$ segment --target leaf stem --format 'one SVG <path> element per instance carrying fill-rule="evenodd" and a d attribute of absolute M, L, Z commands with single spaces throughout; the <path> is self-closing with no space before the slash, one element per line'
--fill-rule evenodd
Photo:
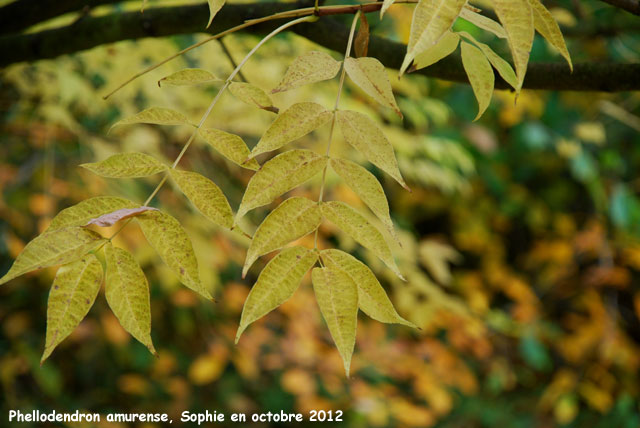
<path fill-rule="evenodd" d="M 316 21 L 318 18 L 314 16 L 306 16 L 286 23 L 276 29 L 263 38 L 244 58 L 234 69 L 218 92 L 201 118 L 195 129 L 172 164 L 170 169 L 175 169 L 178 164 L 183 157 L 211 112 L 224 92 L 241 69 L 256 51 L 265 43 L 274 36 L 290 27 L 303 22 L 309 22 Z M 162 187 L 169 177 L 170 171 L 169 170 L 158 184 L 154 190 L 144 203 L 145 206 L 149 204 Z M 120 233 L 133 219 L 133 216 L 120 226 L 121 227 L 108 238 L 108 242 L 112 241 L 114 237 Z M 97 252 L 104 244 L 93 251 Z"/>
<path fill-rule="evenodd" d="M 325 156 L 328 158 L 330 157 L 330 150 L 333 139 L 334 130 L 335 128 L 336 114 L 338 110 L 341 94 L 344 84 L 346 73 L 345 65 L 344 66 L 344 60 L 341 67 L 340 79 L 336 99 L 334 106 Z M 345 62 L 350 56 L 357 22 L 360 15 L 360 10 L 358 10 L 354 16 L 351 27 L 350 33 L 344 58 Z M 318 205 L 323 201 L 326 176 L 328 164 L 323 168 L 322 179 L 318 201 Z M 314 243 L 314 247 L 317 249 L 319 227 L 315 230 Z"/>

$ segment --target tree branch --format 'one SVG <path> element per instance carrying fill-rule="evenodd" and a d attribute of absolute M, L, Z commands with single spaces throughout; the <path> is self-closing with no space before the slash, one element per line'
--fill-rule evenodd
<path fill-rule="evenodd" d="M 202 32 L 206 25 L 209 7 L 205 4 L 190 6 L 184 6 L 149 9 L 142 14 L 138 12 L 118 13 L 100 17 L 89 17 L 71 25 L 30 34 L 11 35 L 0 38 L 0 67 L 19 62 L 51 58 L 122 40 Z M 619 91 L 640 90 L 640 64 L 583 63 L 575 65 L 573 75 L 564 63 L 545 64 L 541 63 L 531 63 L 523 87 L 531 89 L 590 91 Z M 257 18 L 292 9 L 292 4 L 274 3 L 255 3 L 251 4 L 228 4 L 220 11 L 209 31 L 217 33 L 240 24 L 248 19 Z M 299 25 L 293 31 L 331 50 L 342 51 L 349 30 L 337 20 L 329 17 L 322 17 L 317 23 Z M 407 46 L 383 38 L 372 37 L 369 47 L 370 55 L 376 57 L 389 68 L 399 68 Z M 459 58 L 450 57 L 416 73 L 445 80 L 468 83 L 467 79 Z M 275 28 L 277 23 L 273 21 L 248 28 L 252 33 L 262 34 Z M 508 88 L 507 84 L 498 78 L 496 88 Z"/>
<path fill-rule="evenodd" d="M 635 15 L 640 16 L 640 0 L 600 0 L 617 8 L 622 9 Z"/>

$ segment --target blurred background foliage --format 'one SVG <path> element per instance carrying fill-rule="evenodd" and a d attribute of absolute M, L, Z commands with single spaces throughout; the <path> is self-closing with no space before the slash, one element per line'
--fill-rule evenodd
<path fill-rule="evenodd" d="M 205 301 L 177 283 L 133 223 L 115 241 L 135 253 L 151 282 L 153 338 L 160 355 L 157 359 L 122 330 L 101 296 L 85 320 L 42 367 L 38 362 L 44 343 L 47 294 L 56 269 L 47 269 L 16 279 L 0 289 L 0 357 L 1 409 L 76 411 L 167 412 L 176 420 L 183 410 L 233 412 L 345 410 L 345 427 L 640 427 L 640 286 L 640 182 L 636 173 L 640 163 L 640 94 L 523 92 L 515 105 L 512 92 L 497 92 L 488 113 L 475 123 L 476 104 L 470 87 L 410 75 L 398 81 L 395 71 L 389 71 L 405 121 L 377 106 L 354 86 L 348 85 L 341 106 L 376 116 L 397 150 L 400 167 L 413 191 L 409 194 L 371 167 L 383 181 L 402 243 L 394 251 L 408 282 L 402 283 L 352 241 L 327 227 L 321 230 L 321 247 L 336 245 L 366 260 L 383 281 L 400 314 L 421 327 L 420 332 L 360 318 L 351 379 L 344 378 L 341 362 L 313 298 L 309 277 L 291 300 L 249 328 L 237 346 L 232 345 L 244 300 L 259 268 L 240 281 L 247 241 L 212 225 L 194 211 L 180 194 L 165 186 L 154 203 L 180 219 L 194 243 L 204 284 L 214 288 L 218 304 Z M 159 178 L 120 181 L 100 179 L 76 167 L 122 151 L 141 151 L 172 161 L 188 137 L 188 128 L 138 125 L 107 132 L 112 122 L 151 106 L 171 107 L 197 119 L 215 93 L 215 87 L 159 88 L 155 81 L 184 67 L 202 67 L 224 77 L 233 67 L 218 42 L 213 42 L 141 78 L 107 101 L 100 96 L 130 75 L 196 41 L 202 36 L 180 36 L 120 43 L 48 61 L 10 66 L 0 72 L 0 272 L 5 272 L 26 243 L 43 230 L 58 211 L 91 196 L 118 195 L 143 202 Z M 248 81 L 267 90 L 275 86 L 294 56 L 318 47 L 291 33 L 270 41 L 242 70 Z M 206 174 L 223 188 L 233 207 L 237 207 L 251 172 L 232 165 L 200 143 L 191 147 L 181 166 Z M 226 94 L 206 125 L 239 134 L 253 147 L 274 114 L 250 108 Z M 637 34 L 612 37 L 593 35 L 567 39 L 574 60 L 639 61 L 640 38 Z M 581 19 L 608 20 L 611 10 L 596 2 L 556 1 L 551 11 L 568 28 L 577 28 Z M 279 109 L 304 100 L 332 106 L 338 84 L 335 80 L 274 96 Z M 411 14 L 410 7 L 393 7 L 383 23 L 371 14 L 372 31 L 406 42 Z M 237 61 L 259 40 L 255 36 L 235 35 L 223 39 Z M 329 176 L 330 196 L 364 207 L 357 197 L 334 176 Z M 536 40 L 531 58 L 537 61 L 561 61 L 542 40 Z M 299 146 L 322 149 L 327 128 L 298 141 Z M 263 208 L 248 216 L 244 226 L 251 230 L 268 211 Z M 312 181 L 294 193 L 316 198 L 319 184 Z M 359 160 L 358 155 L 339 139 L 334 152 Z M 474 28 L 463 27 L 478 37 L 488 37 Z M 488 38 L 499 52 L 507 48 Z"/>

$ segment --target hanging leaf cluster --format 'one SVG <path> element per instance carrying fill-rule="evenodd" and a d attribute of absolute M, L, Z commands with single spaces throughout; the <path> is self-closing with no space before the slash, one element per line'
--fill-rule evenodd
<path fill-rule="evenodd" d="M 369 25 L 363 15 L 358 36 L 354 37 L 360 11 L 353 22 L 345 56 L 341 62 L 324 52 L 312 51 L 295 58 L 271 95 L 339 77 L 340 81 L 336 103 L 332 108 L 313 102 L 299 102 L 280 112 L 269 93 L 249 83 L 232 80 L 244 62 L 225 81 L 205 70 L 191 68 L 178 71 L 158 81 L 159 87 L 222 84 L 218 95 L 228 88 L 232 95 L 251 106 L 277 114 L 251 151 L 240 136 L 202 125 L 218 97 L 198 124 L 193 123 L 183 114 L 168 108 L 152 107 L 116 123 L 111 127 L 139 124 L 188 126 L 194 133 L 179 156 L 171 166 L 145 153 L 123 153 L 80 166 L 102 177 L 130 179 L 164 174 L 157 190 L 167 179 L 188 199 L 195 209 L 220 228 L 237 229 L 239 220 L 254 209 L 271 204 L 290 191 L 321 175 L 322 183 L 317 201 L 302 197 L 290 197 L 271 210 L 251 238 L 242 272 L 243 279 L 258 259 L 273 252 L 278 252 L 262 269 L 245 302 L 237 333 L 236 342 L 251 324 L 291 298 L 309 270 L 317 303 L 342 360 L 348 376 L 355 344 L 358 309 L 379 322 L 416 326 L 399 315 L 369 266 L 341 249 L 319 248 L 317 237 L 321 224 L 330 223 L 382 261 L 397 277 L 404 279 L 396 263 L 387 236 L 397 239 L 383 186 L 367 168 L 350 160 L 332 156 L 330 149 L 335 129 L 339 129 L 343 140 L 373 165 L 408 190 L 399 168 L 392 145 L 376 122 L 363 112 L 339 109 L 340 93 L 346 76 L 372 100 L 402 116 L 384 66 L 376 58 L 368 57 Z M 201 283 L 197 258 L 188 235 L 178 220 L 164 211 L 147 206 L 154 194 L 143 205 L 115 196 L 97 196 L 59 212 L 45 232 L 30 242 L 1 279 L 0 284 L 37 269 L 60 265 L 49 294 L 44 361 L 87 315 L 104 281 L 106 301 L 124 329 L 153 352 L 149 283 L 132 254 L 112 244 L 112 237 L 104 237 L 94 229 L 121 223 L 137 222 L 146 239 L 182 284 L 209 300 L 213 298 L 206 284 Z M 522 89 L 535 29 L 543 36 L 572 64 L 557 23 L 539 0 L 492 0 L 499 22 L 486 17 L 464 0 L 420 0 L 415 7 L 407 51 L 400 73 L 426 67 L 453 53 L 460 45 L 463 64 L 479 104 L 479 118 L 488 106 L 494 89 L 494 70 L 518 92 Z M 208 145 L 236 166 L 253 172 L 236 215 L 220 187 L 202 174 L 176 168 L 180 159 L 192 141 Z M 350 187 L 385 228 L 384 232 L 364 214 L 343 201 L 325 200 L 325 178 L 329 168 Z M 462 18 L 508 42 L 515 67 L 466 32 L 452 32 L 453 23 Z M 258 164 L 258 156 L 279 150 L 326 125 L 330 128 L 326 154 L 294 147 Z M 288 246 L 293 242 L 315 232 L 315 247 Z M 209 26 L 225 0 L 209 0 Z M 392 4 L 393 0 L 382 2 L 381 17 Z"/>

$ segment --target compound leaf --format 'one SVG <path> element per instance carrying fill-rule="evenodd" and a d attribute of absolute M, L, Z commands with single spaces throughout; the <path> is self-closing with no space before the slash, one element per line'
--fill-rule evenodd
<path fill-rule="evenodd" d="M 93 219 L 99 218 L 101 216 L 118 210 L 138 207 L 140 206 L 124 198 L 109 196 L 100 196 L 85 200 L 73 206 L 67 208 L 59 212 L 52 220 L 47 230 L 49 232 L 67 227 L 76 226 L 84 226 Z"/>
<path fill-rule="evenodd" d="M 60 267 L 57 272 L 49 294 L 47 310 L 47 321 L 45 346 L 41 361 L 44 362 L 58 345 L 74 330 L 86 315 L 93 304 L 101 286 L 103 275 L 102 265 L 93 254 L 89 254 L 81 259 Z"/>
<path fill-rule="evenodd" d="M 133 256 L 126 250 L 114 247 L 109 242 L 105 247 L 106 272 L 105 287 L 105 296 L 110 307 L 124 329 L 148 348 L 151 353 L 155 355 L 156 351 L 153 345 L 150 333 L 151 329 L 150 295 L 147 279 Z"/>
<path fill-rule="evenodd" d="M 79 227 L 67 227 L 42 234 L 27 244 L 23 250 L 18 256 L 9 270 L 0 280 L 0 284 L 4 284 L 12 279 L 34 270 L 56 265 L 66 264 L 79 259 L 105 242 L 107 241 L 96 233 L 90 230 Z"/>
<path fill-rule="evenodd" d="M 406 189 L 409 190 L 400 173 L 394 152 L 393 147 L 373 120 L 361 113 L 353 111 L 338 111 L 336 114 L 344 137 L 347 142 L 359 151 L 372 163 L 390 175 Z"/>
<path fill-rule="evenodd" d="M 398 277 L 403 278 L 396 264 L 390 249 L 382 234 L 363 216 L 347 204 L 339 201 L 323 202 L 321 205 L 323 215 L 340 229 L 359 243 L 370 250 L 384 262 Z"/>
<path fill-rule="evenodd" d="M 539 0 L 528 0 L 533 12 L 534 26 L 537 31 L 553 46 L 555 47 L 566 60 L 569 65 L 571 70 L 573 71 L 572 61 L 569 53 L 562 33 L 556 21 L 553 16 Z"/>
<path fill-rule="evenodd" d="M 245 82 L 232 82 L 229 87 L 229 91 L 236 97 L 247 104 L 256 106 L 261 109 L 269 111 L 277 114 L 280 110 L 272 104 L 273 102 L 268 94 L 258 87 Z"/>
<path fill-rule="evenodd" d="M 247 212 L 253 209 L 270 203 L 277 197 L 305 182 L 325 168 L 327 164 L 327 158 L 309 150 L 295 149 L 281 154 L 266 162 L 256 174 L 250 180 L 244 195 L 238 211 L 238 218 L 242 217 Z"/>
<path fill-rule="evenodd" d="M 379 103 L 394 110 L 402 118 L 400 110 L 396 103 L 388 77 L 385 68 L 380 61 L 375 58 L 368 57 L 354 58 L 350 57 L 345 59 L 344 65 L 347 73 L 352 80 L 366 93 Z"/>
<path fill-rule="evenodd" d="M 150 176 L 167 170 L 167 166 L 153 157 L 143 153 L 132 152 L 134 153 L 124 153 L 113 155 L 103 161 L 92 163 L 81 164 L 80 166 L 100 176 L 110 178 L 134 178 Z"/>
<path fill-rule="evenodd" d="M 520 93 L 526 72 L 534 36 L 534 31 L 533 12 L 529 0 L 494 0 L 493 5 L 496 13 L 506 32 L 509 45 L 515 66 L 518 83 L 516 87 L 516 93 Z"/>
<path fill-rule="evenodd" d="M 306 273 L 316 263 L 318 256 L 317 252 L 301 247 L 292 247 L 283 250 L 267 264 L 260 274 L 257 281 L 248 295 L 243 308 L 241 319 L 236 338 L 236 344 L 245 329 L 252 323 L 279 306 L 292 296 Z"/>
<path fill-rule="evenodd" d="M 255 170 L 259 169 L 260 165 L 253 159 L 246 161 L 250 153 L 248 148 L 240 136 L 239 136 L 216 129 L 206 128 L 201 128 L 199 131 L 200 136 L 213 148 L 226 158 L 238 165 L 246 169 Z"/>
<path fill-rule="evenodd" d="M 270 92 L 275 93 L 289 90 L 309 84 L 330 79 L 336 76 L 340 68 L 341 62 L 337 61 L 325 52 L 317 51 L 310 51 L 297 57 L 289 67 L 286 72 L 282 80 L 275 89 Z"/>
<path fill-rule="evenodd" d="M 248 250 L 242 274 L 243 279 L 249 268 L 260 256 L 283 247 L 287 244 L 312 232 L 320 225 L 322 218 L 320 207 L 317 203 L 305 198 L 293 197 L 286 200 L 267 216 L 256 231 Z"/>
<path fill-rule="evenodd" d="M 389 206 L 383 188 L 374 175 L 361 166 L 351 161 L 343 159 L 331 159 L 330 163 L 332 168 L 344 181 L 362 200 L 382 222 L 392 235 L 397 239 L 389 212 Z"/>
<path fill-rule="evenodd" d="M 332 112 L 328 111 L 319 104 L 311 102 L 304 102 L 295 104 L 285 111 L 280 113 L 251 152 L 250 158 L 253 158 L 259 154 L 275 150 L 311 132 L 326 123 L 332 117 Z"/>
<path fill-rule="evenodd" d="M 459 15 L 467 0 L 420 0 L 415 9 L 412 20 L 409 40 L 406 54 L 400 70 L 401 76 L 417 55 L 435 45 L 446 32 L 451 29 L 454 22 Z"/>
<path fill-rule="evenodd" d="M 226 228 L 230 228 L 233 224 L 233 214 L 227 199 L 219 187 L 213 182 L 207 178 L 197 173 L 188 171 L 183 171 L 175 169 L 170 169 L 171 176 L 184 194 L 203 215 L 214 223 Z"/>
<path fill-rule="evenodd" d="M 351 255 L 342 251 L 335 249 L 329 249 L 321 251 L 320 255 L 325 266 L 342 271 L 349 276 L 357 286 L 358 290 L 358 307 L 370 317 L 378 321 L 385 323 L 396 323 L 416 328 L 414 324 L 406 320 L 399 315 L 387 295 L 384 289 L 370 269 L 363 263 Z"/>
<path fill-rule="evenodd" d="M 143 123 L 147 124 L 168 125 L 176 125 L 191 124 L 187 117 L 181 113 L 171 109 L 159 107 L 151 107 L 153 108 L 146 109 L 136 115 L 122 119 L 114 124 L 111 128 L 112 130 L 115 126 Z"/>
<path fill-rule="evenodd" d="M 481 50 L 469 43 L 463 41 L 461 45 L 462 63 L 471 85 L 479 105 L 479 110 L 475 120 L 480 118 L 489 105 L 493 94 L 494 84 L 494 74 L 490 63 Z"/>
<path fill-rule="evenodd" d="M 175 86 L 183 86 L 195 85 L 222 80 L 207 70 L 192 68 L 188 68 L 175 72 L 170 75 L 165 77 L 158 81 L 158 87 L 163 84 Z"/>
<path fill-rule="evenodd" d="M 342 359 L 347 377 L 349 375 L 351 360 L 354 348 L 357 325 L 358 297 L 357 287 L 350 277 L 342 271 L 328 267 L 323 268 L 314 268 L 312 272 L 312 280 L 314 291 L 321 313 L 327 324 L 331 335 Z"/>
<path fill-rule="evenodd" d="M 208 290 L 201 284 L 197 261 L 190 239 L 178 221 L 173 217 L 161 211 L 150 211 L 136 217 L 146 238 L 162 259 L 178 276 L 183 284 L 208 299 L 213 299 Z"/>

